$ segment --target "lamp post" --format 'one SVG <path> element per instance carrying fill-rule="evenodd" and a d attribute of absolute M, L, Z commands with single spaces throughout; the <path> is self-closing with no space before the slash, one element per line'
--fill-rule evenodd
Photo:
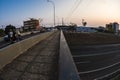
<path fill-rule="evenodd" d="M 55 26 L 55 5 L 53 1 L 47 0 L 48 2 L 52 3 L 54 12 L 53 14 L 54 18 L 54 28 Z"/>

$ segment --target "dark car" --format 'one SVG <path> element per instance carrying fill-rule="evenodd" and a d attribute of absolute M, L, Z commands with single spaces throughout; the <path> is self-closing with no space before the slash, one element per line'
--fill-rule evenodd
<path fill-rule="evenodd" d="M 5 35 L 3 39 L 5 39 L 3 40 L 7 42 L 11 40 L 9 39 L 8 35 Z"/>

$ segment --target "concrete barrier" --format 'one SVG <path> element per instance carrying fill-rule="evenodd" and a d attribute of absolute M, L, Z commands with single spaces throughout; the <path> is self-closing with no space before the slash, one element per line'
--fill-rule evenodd
<path fill-rule="evenodd" d="M 63 32 L 61 30 L 60 43 L 60 48 L 59 63 L 59 80 L 80 80 L 76 66 L 74 62 L 69 48 L 65 39 Z"/>
<path fill-rule="evenodd" d="M 0 49 L 0 69 L 4 67 L 5 65 L 9 63 L 18 56 L 33 46 L 39 42 L 45 39 L 49 36 L 53 34 L 55 31 L 54 32 L 50 32 L 42 33 L 39 35 L 29 38 L 19 42 L 13 44 L 4 48 Z"/>

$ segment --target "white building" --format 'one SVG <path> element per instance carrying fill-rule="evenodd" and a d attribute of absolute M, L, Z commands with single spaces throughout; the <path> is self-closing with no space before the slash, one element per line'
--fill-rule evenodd
<path fill-rule="evenodd" d="M 87 27 L 79 26 L 80 27 L 76 27 L 76 32 L 98 32 L 96 30 L 91 27 Z"/>

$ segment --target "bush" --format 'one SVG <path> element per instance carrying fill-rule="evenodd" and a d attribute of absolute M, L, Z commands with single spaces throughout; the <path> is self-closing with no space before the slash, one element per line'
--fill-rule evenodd
<path fill-rule="evenodd" d="M 0 29 L 0 37 L 2 37 L 6 34 L 5 33 L 3 29 Z"/>

